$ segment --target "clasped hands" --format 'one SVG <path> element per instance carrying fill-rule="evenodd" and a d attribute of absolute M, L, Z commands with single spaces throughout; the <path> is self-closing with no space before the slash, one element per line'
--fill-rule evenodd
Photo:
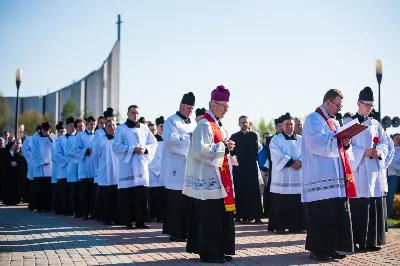
<path fill-rule="evenodd" d="M 134 153 L 139 154 L 144 154 L 146 150 L 145 148 L 135 147 L 134 149 Z"/>
<path fill-rule="evenodd" d="M 235 148 L 235 142 L 229 139 L 225 140 L 224 142 L 230 152 L 231 151 Z"/>
<path fill-rule="evenodd" d="M 293 169 L 298 170 L 301 168 L 302 164 L 302 162 L 298 160 L 295 160 L 293 164 L 291 166 Z"/>
<path fill-rule="evenodd" d="M 370 149 L 366 149 L 364 153 L 364 156 L 375 158 L 379 158 L 381 156 L 381 152 L 379 150 L 372 148 L 368 148 Z"/>

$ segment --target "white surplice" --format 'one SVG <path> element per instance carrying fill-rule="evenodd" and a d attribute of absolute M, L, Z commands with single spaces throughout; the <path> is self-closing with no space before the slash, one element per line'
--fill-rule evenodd
<path fill-rule="evenodd" d="M 389 175 L 388 172 L 389 171 L 388 169 L 394 157 L 395 152 L 395 148 L 394 143 L 390 136 L 384 131 L 383 134 L 383 136 L 388 144 L 388 154 L 385 159 L 384 165 L 384 169 L 382 169 L 382 172 L 384 184 L 384 192 L 387 193 L 388 191 L 388 185 L 387 176 Z"/>
<path fill-rule="evenodd" d="M 190 197 L 201 200 L 216 199 L 221 199 L 226 197 L 227 195 L 220 176 L 219 167 L 222 167 L 226 148 L 224 142 L 214 144 L 214 135 L 212 127 L 209 121 L 203 118 L 199 122 L 194 130 L 188 154 L 183 188 L 182 193 Z M 230 171 L 232 177 L 232 163 L 231 156 L 228 154 L 228 160 Z M 223 127 L 219 127 L 221 131 L 223 139 L 227 139 L 227 134 Z M 217 121 L 213 113 L 209 110 L 208 112 L 215 121 Z"/>
<path fill-rule="evenodd" d="M 78 180 L 78 161 L 74 155 L 73 154 L 73 148 L 75 144 L 76 136 L 77 135 L 70 135 L 67 139 L 67 141 L 65 149 L 65 154 L 69 159 L 67 167 L 67 182 L 77 182 Z"/>
<path fill-rule="evenodd" d="M 149 186 L 149 174 L 148 165 L 153 159 L 157 146 L 157 141 L 147 126 L 141 123 L 139 128 L 129 128 L 125 123 L 117 127 L 112 147 L 113 150 L 119 159 L 119 173 L 118 188 L 127 188 L 139 186 Z M 146 154 L 138 154 L 134 153 L 134 148 L 137 147 L 147 149 L 148 153 Z"/>
<path fill-rule="evenodd" d="M 278 134 L 271 139 L 270 146 L 272 165 L 273 166 L 271 183 L 270 192 L 274 193 L 283 194 L 301 194 L 302 188 L 302 184 L 301 169 L 296 170 L 291 167 L 284 167 L 289 161 L 290 159 L 295 160 L 301 161 L 301 152 L 302 138 L 300 135 L 296 135 L 297 140 L 286 140 L 284 134 Z"/>
<path fill-rule="evenodd" d="M 153 159 L 149 165 L 149 187 L 158 187 L 162 186 L 160 178 L 162 163 L 162 159 L 164 143 L 163 141 L 159 141 L 156 143 L 158 143 L 154 158 Z"/>
<path fill-rule="evenodd" d="M 174 114 L 165 121 L 163 129 L 163 135 L 162 135 L 164 144 L 160 180 L 161 178 L 161 184 L 166 188 L 172 190 L 182 190 L 184 179 L 186 160 L 190 144 L 190 137 L 189 133 L 192 133 L 195 125 L 192 123 L 186 124 L 182 118 L 176 114 Z"/>
<path fill-rule="evenodd" d="M 344 176 L 344 172 L 341 158 L 339 152 L 337 140 L 334 136 L 335 134 L 321 115 L 317 112 L 313 112 L 307 117 L 303 126 L 302 137 L 302 182 L 303 186 L 302 191 L 302 202 L 310 202 L 333 198 L 342 198 L 346 197 Z M 325 115 L 334 125 L 337 130 L 339 126 L 337 121 L 329 116 L 323 106 L 319 107 Z"/>
<path fill-rule="evenodd" d="M 56 143 L 55 155 L 58 163 L 57 166 L 57 177 L 58 179 L 62 179 L 67 178 L 67 174 L 68 162 L 70 160 L 67 156 L 65 150 L 66 152 L 67 142 L 67 135 L 63 135 L 58 138 L 58 139 Z"/>
<path fill-rule="evenodd" d="M 52 168 L 51 179 L 51 183 L 53 184 L 57 183 L 58 167 L 58 162 L 56 152 L 56 147 L 58 140 L 58 138 L 55 134 L 54 136 L 52 146 L 51 158 L 52 162 Z"/>
<path fill-rule="evenodd" d="M 33 164 L 33 178 L 47 177 L 51 177 L 52 173 L 52 161 L 51 159 L 52 155 L 53 143 L 47 136 L 43 136 L 39 133 L 35 133 L 32 137 L 32 147 L 31 152 L 32 150 Z"/>
<path fill-rule="evenodd" d="M 357 198 L 362 198 L 379 197 L 384 196 L 385 184 L 384 177 L 382 174 L 382 170 L 384 170 L 386 157 L 388 154 L 388 146 L 383 134 L 383 129 L 377 120 L 370 118 L 362 124 L 368 126 L 368 128 L 352 138 L 351 143 L 352 149 L 347 150 L 349 157 L 349 161 L 352 169 L 357 190 Z M 377 146 L 376 149 L 381 152 L 381 159 L 374 159 L 364 156 L 364 152 L 368 149 L 373 147 L 373 137 L 379 137 L 380 141 Z M 345 124 L 350 122 L 354 119 L 349 118 L 344 121 Z"/>
<path fill-rule="evenodd" d="M 86 130 L 76 133 L 76 139 L 74 143 L 73 151 L 72 155 L 78 160 L 78 180 L 89 178 L 94 178 L 94 164 L 93 159 L 91 155 L 86 155 L 87 149 L 92 148 L 92 141 L 94 137 L 93 133 L 86 129 Z"/>
<path fill-rule="evenodd" d="M 25 140 L 22 145 L 21 150 L 27 162 L 28 169 L 27 173 L 27 177 L 29 180 L 33 180 L 33 163 L 32 150 L 31 152 L 32 146 L 32 136 L 28 136 Z"/>
<path fill-rule="evenodd" d="M 119 159 L 113 151 L 112 148 L 113 143 L 113 139 L 109 139 L 104 133 L 96 139 L 96 145 L 94 145 L 92 155 L 95 166 L 97 170 L 97 182 L 99 186 L 109 186 L 118 184 L 118 179 Z"/>
<path fill-rule="evenodd" d="M 92 144 L 92 148 L 94 149 L 97 144 L 99 137 L 104 136 L 106 133 L 104 128 L 100 129 L 95 130 L 94 139 L 93 137 Z M 97 165 L 95 163 L 94 165 L 94 183 L 98 183 L 97 169 Z"/>

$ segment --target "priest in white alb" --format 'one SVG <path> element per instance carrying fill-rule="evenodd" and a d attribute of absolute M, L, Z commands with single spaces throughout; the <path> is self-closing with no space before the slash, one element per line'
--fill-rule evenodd
<path fill-rule="evenodd" d="M 202 262 L 211 263 L 222 263 L 233 260 L 231 256 L 235 254 L 235 231 L 234 218 L 235 204 L 232 174 L 232 160 L 236 162 L 230 154 L 235 147 L 235 143 L 229 139 L 220 119 L 224 117 L 228 110 L 230 93 L 224 86 L 220 85 L 211 93 L 210 109 L 199 122 L 194 131 L 188 155 L 183 190 L 183 194 L 192 198 L 189 219 L 188 239 L 186 248 L 187 252 L 199 254 Z"/>
<path fill-rule="evenodd" d="M 164 124 L 162 137 L 164 145 L 163 153 L 163 157 L 161 169 L 161 181 L 165 188 L 165 208 L 163 224 L 163 234 L 170 235 L 170 241 L 185 242 L 187 235 L 187 222 L 190 205 L 190 201 L 188 197 L 182 194 L 182 190 L 184 179 L 186 160 L 191 139 L 192 132 L 195 126 L 190 119 L 195 105 L 195 98 L 194 93 L 190 92 L 183 95 L 178 111 L 167 119 Z"/>
<path fill-rule="evenodd" d="M 346 257 L 335 251 L 353 252 L 353 237 L 349 203 L 348 198 L 357 196 L 354 179 L 345 149 L 351 149 L 350 140 L 346 139 L 341 140 L 334 137 L 340 126 L 334 117 L 342 108 L 343 95 L 339 90 L 331 89 L 325 95 L 321 106 L 308 116 L 303 126 L 302 145 L 302 201 L 307 203 L 307 228 L 306 249 L 310 251 L 310 258 L 319 261 L 329 261 Z"/>
<path fill-rule="evenodd" d="M 301 201 L 302 180 L 301 169 L 302 164 L 301 157 L 301 153 L 302 137 L 294 132 L 294 119 L 287 113 L 281 117 L 283 132 L 272 137 L 270 144 L 270 148 L 273 170 L 270 191 L 270 198 L 271 202 L 270 209 L 270 214 L 268 224 L 268 231 L 283 233 L 287 230 L 291 233 L 296 233 L 301 232 L 306 229 L 304 207 Z"/>
<path fill-rule="evenodd" d="M 139 122 L 139 107 L 135 104 L 128 107 L 128 118 L 126 122 L 117 127 L 112 147 L 113 150 L 119 159 L 119 171 L 118 190 L 120 202 L 119 203 L 121 219 L 127 228 L 132 228 L 132 217 L 134 217 L 136 228 L 146 229 L 150 227 L 144 223 L 149 219 L 148 214 L 148 199 L 149 173 L 148 166 L 154 156 L 157 146 L 157 141 L 147 126 Z"/>
<path fill-rule="evenodd" d="M 386 243 L 385 223 L 385 211 L 383 199 L 385 190 L 385 176 L 381 173 L 385 168 L 385 160 L 388 153 L 388 144 L 383 134 L 384 131 L 378 120 L 368 117 L 374 105 L 374 97 L 371 87 L 366 87 L 360 92 L 357 104 L 359 109 L 354 116 L 344 121 L 345 125 L 355 119 L 361 124 L 369 127 L 351 139 L 352 149 L 348 151 L 357 189 L 357 198 L 350 199 L 351 214 L 353 225 L 354 242 L 356 251 L 379 251 L 382 245 Z"/>

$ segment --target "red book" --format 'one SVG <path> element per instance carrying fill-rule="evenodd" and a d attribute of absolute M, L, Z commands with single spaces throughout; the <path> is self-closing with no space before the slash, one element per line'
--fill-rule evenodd
<path fill-rule="evenodd" d="M 369 127 L 358 123 L 357 119 L 354 119 L 354 120 L 348 123 L 342 127 L 338 129 L 337 133 L 335 136 L 336 138 L 341 139 L 350 139 L 358 134 L 367 128 Z"/>

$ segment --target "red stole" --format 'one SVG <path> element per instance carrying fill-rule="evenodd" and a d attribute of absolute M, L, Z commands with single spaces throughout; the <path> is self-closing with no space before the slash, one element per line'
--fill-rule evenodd
<path fill-rule="evenodd" d="M 346 196 L 348 198 L 353 198 L 357 197 L 356 185 L 354 180 L 354 176 L 349 162 L 347 154 L 343 146 L 342 140 L 337 138 L 337 142 L 340 155 L 342 160 L 341 160 L 344 171 Z M 321 109 L 318 107 L 315 111 L 320 114 L 324 119 L 327 123 L 332 131 L 336 133 L 336 129 L 331 120 L 328 120 Z"/>
<path fill-rule="evenodd" d="M 223 163 L 222 167 L 218 168 L 223 186 L 227 194 L 228 195 L 224 198 L 224 202 L 226 211 L 235 211 L 235 202 L 233 188 L 232 178 L 229 166 L 228 159 L 227 155 L 224 155 Z M 208 120 L 211 125 L 213 131 L 214 137 L 214 144 L 215 144 L 219 143 L 224 141 L 223 140 L 222 134 L 219 127 L 216 122 L 211 116 L 209 113 L 206 113 L 203 118 L 207 120 Z"/>

